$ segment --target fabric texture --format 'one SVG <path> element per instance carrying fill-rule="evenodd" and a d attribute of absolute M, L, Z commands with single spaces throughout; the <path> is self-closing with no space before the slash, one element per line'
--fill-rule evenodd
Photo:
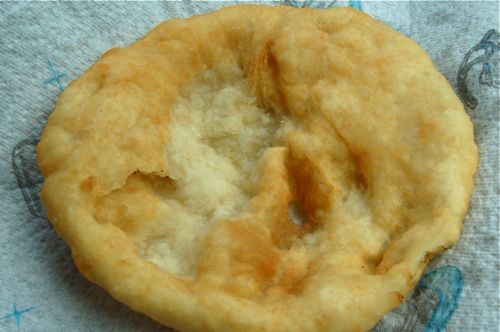
<path fill-rule="evenodd" d="M 0 331 L 105 331 L 148 331 L 165 330 L 159 324 L 119 303 L 79 274 L 73 264 L 69 250 L 47 221 L 38 192 L 43 181 L 36 164 L 34 149 L 46 121 L 60 93 L 72 80 L 76 79 L 109 48 L 125 46 L 137 40 L 162 21 L 171 18 L 187 17 L 237 3 L 187 1 L 127 3 L 123 2 L 33 3 L 17 2 L 0 4 L 0 154 L 0 226 Z M 378 331 L 473 331 L 499 330 L 499 115 L 499 10 L 497 2 L 448 2 L 282 1 L 286 5 L 324 8 L 349 5 L 362 10 L 417 41 L 430 55 L 438 68 L 447 78 L 463 101 L 475 127 L 476 142 L 480 150 L 480 164 L 475 180 L 476 186 L 460 242 L 433 261 L 414 292 L 403 305 L 387 315 L 373 330 Z M 281 2 L 266 3 L 276 5 Z"/>

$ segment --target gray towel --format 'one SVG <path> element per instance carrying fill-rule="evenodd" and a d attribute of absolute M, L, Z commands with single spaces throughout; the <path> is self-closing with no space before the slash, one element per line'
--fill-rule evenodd
<path fill-rule="evenodd" d="M 47 220 L 39 198 L 39 189 L 43 180 L 36 166 L 34 148 L 45 122 L 62 90 L 73 80 L 79 77 L 108 48 L 131 44 L 163 20 L 174 17 L 186 17 L 235 3 L 185 1 L 173 2 L 107 3 L 90 2 L 62 3 L 1 2 L 0 8 L 0 155 L 0 246 L 0 331 L 145 331 L 164 330 L 160 325 L 120 304 L 81 276 L 73 265 L 68 247 L 55 233 Z M 415 291 L 402 306 L 390 313 L 374 329 L 378 331 L 459 331 L 499 331 L 499 166 L 499 2 L 446 2 L 282 1 L 289 5 L 318 7 L 347 6 L 358 7 L 415 40 L 423 46 L 463 100 L 475 126 L 476 139 L 482 154 L 470 211 L 459 244 L 432 262 Z"/>

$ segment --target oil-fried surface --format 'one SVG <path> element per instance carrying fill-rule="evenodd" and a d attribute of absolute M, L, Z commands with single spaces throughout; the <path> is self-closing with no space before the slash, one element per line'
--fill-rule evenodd
<path fill-rule="evenodd" d="M 63 93 L 38 145 L 38 160 L 45 177 L 43 196 L 52 224 L 71 247 L 79 270 L 121 301 L 167 325 L 182 330 L 355 331 L 369 329 L 388 311 L 398 305 L 418 280 L 430 257 L 457 242 L 472 189 L 477 160 L 472 124 L 450 86 L 418 45 L 381 23 L 353 9 L 314 10 L 279 7 L 238 6 L 190 19 L 167 21 L 129 48 L 110 50 Z M 303 213 L 303 226 L 293 223 L 288 213 L 290 207 Z"/>

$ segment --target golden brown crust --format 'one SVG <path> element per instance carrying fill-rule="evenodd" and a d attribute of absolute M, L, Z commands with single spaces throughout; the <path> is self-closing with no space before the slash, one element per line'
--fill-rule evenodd
<path fill-rule="evenodd" d="M 346 8 L 322 10 L 244 5 L 189 19 L 165 21 L 141 40 L 127 48 L 110 50 L 62 94 L 37 147 L 38 162 L 45 178 L 42 195 L 51 223 L 70 246 L 79 271 L 119 300 L 165 324 L 184 331 L 285 331 L 368 330 L 387 312 L 398 305 L 419 279 L 430 254 L 457 243 L 472 190 L 477 158 L 472 125 L 456 95 L 423 50 L 411 40 L 361 12 Z M 210 131 L 209 114 L 195 111 L 195 107 L 216 109 L 225 120 L 228 99 L 241 111 L 230 129 L 219 135 L 221 124 L 213 120 L 216 135 Z M 199 152 L 190 154 L 190 133 L 183 144 L 174 142 L 196 118 L 205 134 L 195 145 L 220 165 L 212 169 Z M 257 124 L 250 142 L 228 138 L 241 120 Z M 299 206 L 307 217 L 303 227 L 292 224 L 287 212 L 291 203 Z M 191 201 L 211 188 L 228 193 L 203 196 L 208 200 L 198 208 L 215 207 L 205 213 L 192 208 Z M 237 145 L 260 154 L 235 159 L 225 152 Z M 192 174 L 204 167 L 220 173 Z M 215 92 L 206 92 L 215 82 L 222 87 Z M 253 92 L 260 106 L 251 101 Z M 186 144 L 185 153 L 176 146 Z M 212 176 L 206 188 L 200 186 Z"/>

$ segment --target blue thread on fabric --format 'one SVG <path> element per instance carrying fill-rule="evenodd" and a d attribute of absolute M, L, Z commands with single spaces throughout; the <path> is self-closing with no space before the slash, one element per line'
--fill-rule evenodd
<path fill-rule="evenodd" d="M 459 303 L 464 283 L 463 279 L 463 275 L 460 269 L 454 266 L 442 266 L 426 274 L 420 281 L 417 286 L 417 288 L 426 288 L 434 292 L 437 296 L 439 301 L 435 308 L 431 318 L 426 327 L 424 332 L 433 332 L 444 331 L 455 310 Z"/>
<path fill-rule="evenodd" d="M 457 77 L 457 85 L 459 94 L 464 104 L 473 109 L 478 105 L 478 100 L 472 94 L 468 88 L 467 83 L 467 76 L 471 68 L 478 64 L 482 64 L 482 69 L 479 78 L 479 83 L 491 87 L 500 88 L 498 60 L 500 47 L 500 33 L 494 29 L 490 29 L 486 33 L 478 44 L 477 44 L 467 52 L 460 66 Z M 478 55 L 477 52 L 484 52 Z M 496 61 L 493 57 L 497 57 Z M 475 58 L 471 55 L 476 55 Z"/>
<path fill-rule="evenodd" d="M 50 60 L 48 56 L 46 56 L 46 58 L 49 68 L 51 76 L 52 77 L 44 81 L 44 84 L 50 84 L 48 83 L 55 85 L 61 92 L 65 89 L 64 88 L 61 82 L 61 78 L 65 77 L 67 75 L 64 73 L 60 73 L 56 70 L 55 69 L 53 64 Z"/>
<path fill-rule="evenodd" d="M 46 215 L 44 207 L 41 201 L 40 194 L 41 187 L 44 179 L 40 172 L 36 159 L 36 145 L 38 144 L 39 140 L 35 138 L 29 138 L 19 141 L 14 147 L 11 154 L 12 162 L 12 168 L 17 180 L 18 186 L 22 194 L 29 211 L 34 217 L 46 219 Z"/>
<path fill-rule="evenodd" d="M 280 0 L 280 3 L 284 5 L 296 7 L 301 8 L 312 8 L 325 9 L 330 8 L 334 6 L 336 2 L 336 0 L 331 0 L 327 1 L 321 0 L 316 1 L 312 0 L 306 0 L 302 1 L 298 0 Z"/>
<path fill-rule="evenodd" d="M 362 4 L 360 0 L 350 0 L 348 5 L 353 8 L 360 10 L 362 10 Z"/>
<path fill-rule="evenodd" d="M 26 313 L 31 311 L 35 308 L 33 307 L 31 307 L 18 311 L 16 306 L 17 305 L 13 304 L 13 309 L 12 313 L 6 315 L 0 318 L 2 321 L 12 317 L 14 318 L 17 326 L 20 327 L 21 321 L 21 316 Z"/>

